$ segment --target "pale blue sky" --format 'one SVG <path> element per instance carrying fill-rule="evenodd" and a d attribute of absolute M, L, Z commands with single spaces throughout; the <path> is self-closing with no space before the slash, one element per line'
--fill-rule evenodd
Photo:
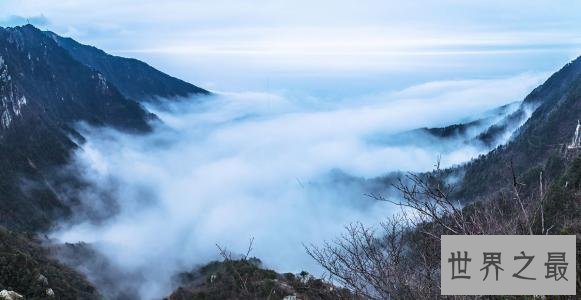
<path fill-rule="evenodd" d="M 581 53 L 581 1 L 461 1 L 457 0 L 425 1 L 316 1 L 296 0 L 292 1 L 258 0 L 232 1 L 219 0 L 207 1 L 132 1 L 126 0 L 82 1 L 0 0 L 0 25 L 17 25 L 27 18 L 38 26 L 98 47 L 115 54 L 139 58 L 169 73 L 211 89 L 220 90 L 273 90 L 335 97 L 380 92 L 426 81 L 500 77 L 526 72 L 548 72 L 554 70 Z"/>

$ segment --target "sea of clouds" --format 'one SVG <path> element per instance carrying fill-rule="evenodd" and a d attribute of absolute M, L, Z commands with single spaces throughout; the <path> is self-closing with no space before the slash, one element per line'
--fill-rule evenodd
<path fill-rule="evenodd" d="M 443 153 L 439 144 L 423 146 L 372 143 L 373 137 L 394 134 L 422 127 L 437 127 L 474 119 L 496 107 L 520 100 L 544 78 L 546 74 L 524 74 L 510 78 L 432 82 L 411 87 L 403 90 L 334 101 L 288 97 L 269 93 L 233 93 L 217 92 L 215 96 L 189 99 L 147 107 L 161 118 L 149 135 L 132 135 L 105 128 L 78 127 L 87 140 L 75 154 L 73 166 L 91 186 L 80 192 L 85 206 L 100 210 L 114 210 L 101 198 L 104 190 L 115 200 L 115 214 L 101 222 L 79 221 L 64 224 L 50 235 L 60 242 L 87 242 L 117 268 L 128 274 L 140 274 L 139 282 L 135 282 L 141 298 L 159 298 L 172 292 L 171 276 L 219 257 L 216 243 L 234 252 L 245 252 L 251 237 L 255 242 L 252 255 L 259 257 L 267 266 L 282 272 L 296 272 L 305 269 L 319 275 L 320 271 L 304 251 L 303 244 L 319 244 L 340 234 L 347 223 L 359 221 L 372 226 L 391 213 L 393 207 L 367 198 L 365 184 L 335 179 L 337 172 L 364 179 L 374 178 L 394 171 L 429 171 L 439 156 L 444 167 L 459 164 L 490 150 L 476 143 L 461 143 Z M 100 270 L 83 269 L 90 279 Z"/>

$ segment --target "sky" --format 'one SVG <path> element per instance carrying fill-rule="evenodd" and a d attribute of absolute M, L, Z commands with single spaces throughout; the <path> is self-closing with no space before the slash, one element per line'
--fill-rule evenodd
<path fill-rule="evenodd" d="M 481 79 L 494 78 L 532 71 L 550 72 L 555 70 L 581 53 L 581 17 L 581 1 L 463 1 L 453 0 L 431 1 L 305 1 L 254 0 L 242 1 L 221 0 L 207 1 L 108 0 L 100 1 L 69 0 L 59 1 L 29 0 L 1 0 L 0 5 L 0 24 L 7 26 L 22 24 L 28 21 L 35 25 L 98 47 L 114 54 L 139 58 L 170 74 L 215 91 L 236 91 L 259 90 L 331 98 L 397 90 L 411 85 L 434 80 Z"/>

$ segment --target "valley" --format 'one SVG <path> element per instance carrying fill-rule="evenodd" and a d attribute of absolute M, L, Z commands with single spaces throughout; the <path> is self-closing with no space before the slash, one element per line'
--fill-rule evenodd
<path fill-rule="evenodd" d="M 569 147 L 581 114 L 581 57 L 572 61 L 546 79 L 541 75 L 425 83 L 371 97 L 320 103 L 283 93 L 263 92 L 224 92 L 207 90 L 164 73 L 139 60 L 120 57 L 30 25 L 0 28 L 0 247 L 0 290 L 12 290 L 28 298 L 85 299 L 203 299 L 287 297 L 293 295 L 310 299 L 365 299 L 377 294 L 429 298 L 439 293 L 435 279 L 399 281 L 397 290 L 368 292 L 340 275 L 337 282 L 323 277 L 332 268 L 317 249 L 334 249 L 328 241 L 345 236 L 345 230 L 355 238 L 398 214 L 408 184 L 450 186 L 448 197 L 459 205 L 449 209 L 491 222 L 463 227 L 464 234 L 581 234 L 580 198 L 581 167 L 578 149 Z M 431 219 L 401 229 L 410 246 L 436 247 L 438 243 L 420 233 L 447 234 L 446 228 Z M 438 273 L 438 265 L 423 266 L 413 259 L 404 273 L 416 279 L 420 267 L 426 267 L 428 274 Z M 523 198 L 531 218 L 524 223 L 514 205 Z M 491 86 L 503 87 L 493 102 L 485 91 Z M 446 211 L 436 218 L 455 218 Z"/>

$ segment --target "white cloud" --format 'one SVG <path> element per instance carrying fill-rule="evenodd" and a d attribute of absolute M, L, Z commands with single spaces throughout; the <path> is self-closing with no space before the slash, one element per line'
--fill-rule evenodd
<path fill-rule="evenodd" d="M 120 213 L 104 223 L 94 224 L 87 222 L 64 228 L 52 236 L 68 242 L 84 241 L 91 242 L 120 268 L 128 272 L 144 272 L 148 277 L 140 283 L 142 295 L 162 296 L 169 292 L 169 279 L 173 273 L 217 257 L 216 242 L 235 251 L 244 251 L 250 237 L 256 237 L 255 254 L 269 266 L 284 271 L 317 270 L 302 249 L 302 243 L 317 243 L 335 237 L 349 221 L 361 221 L 372 224 L 389 213 L 389 205 L 372 201 L 363 196 L 365 189 L 361 184 L 332 181 L 331 170 L 340 169 L 350 174 L 369 178 L 397 170 L 425 171 L 431 169 L 439 153 L 433 148 L 372 144 L 367 142 L 372 135 L 393 133 L 422 126 L 436 125 L 479 114 L 491 107 L 521 99 L 541 78 L 530 74 L 507 79 L 431 83 L 394 93 L 386 93 L 361 99 L 347 99 L 333 103 L 307 101 L 262 93 L 224 94 L 201 103 L 182 104 L 158 113 L 166 123 L 149 136 L 130 136 L 106 129 L 85 131 L 88 141 L 76 154 L 76 165 L 97 190 L 110 190 L 112 181 L 117 183 L 114 196 L 120 203 Z M 486 150 L 475 146 L 466 145 L 443 155 L 443 164 L 448 165 L 462 162 Z M 95 202 L 94 190 L 87 190 L 83 198 Z M 496 92 L 488 93 L 489 87 L 496 87 Z"/>
<path fill-rule="evenodd" d="M 45 28 L 120 55 L 136 56 L 172 74 L 210 88 L 247 90 L 249 81 L 256 90 L 268 76 L 287 83 L 289 74 L 305 80 L 305 75 L 316 74 L 316 79 L 359 74 L 379 73 L 394 76 L 415 76 L 419 73 L 437 74 L 453 78 L 503 76 L 531 70 L 551 71 L 581 53 L 581 36 L 578 30 L 581 24 L 577 11 L 581 10 L 580 1 L 559 1 L 559 6 L 552 1 L 489 1 L 381 1 L 377 0 L 357 1 L 209 1 L 136 1 L 74 1 L 8 0 L 1 4 L 0 14 L 29 16 L 44 15 L 51 22 Z M 352 79 L 341 84 L 354 84 Z"/>

